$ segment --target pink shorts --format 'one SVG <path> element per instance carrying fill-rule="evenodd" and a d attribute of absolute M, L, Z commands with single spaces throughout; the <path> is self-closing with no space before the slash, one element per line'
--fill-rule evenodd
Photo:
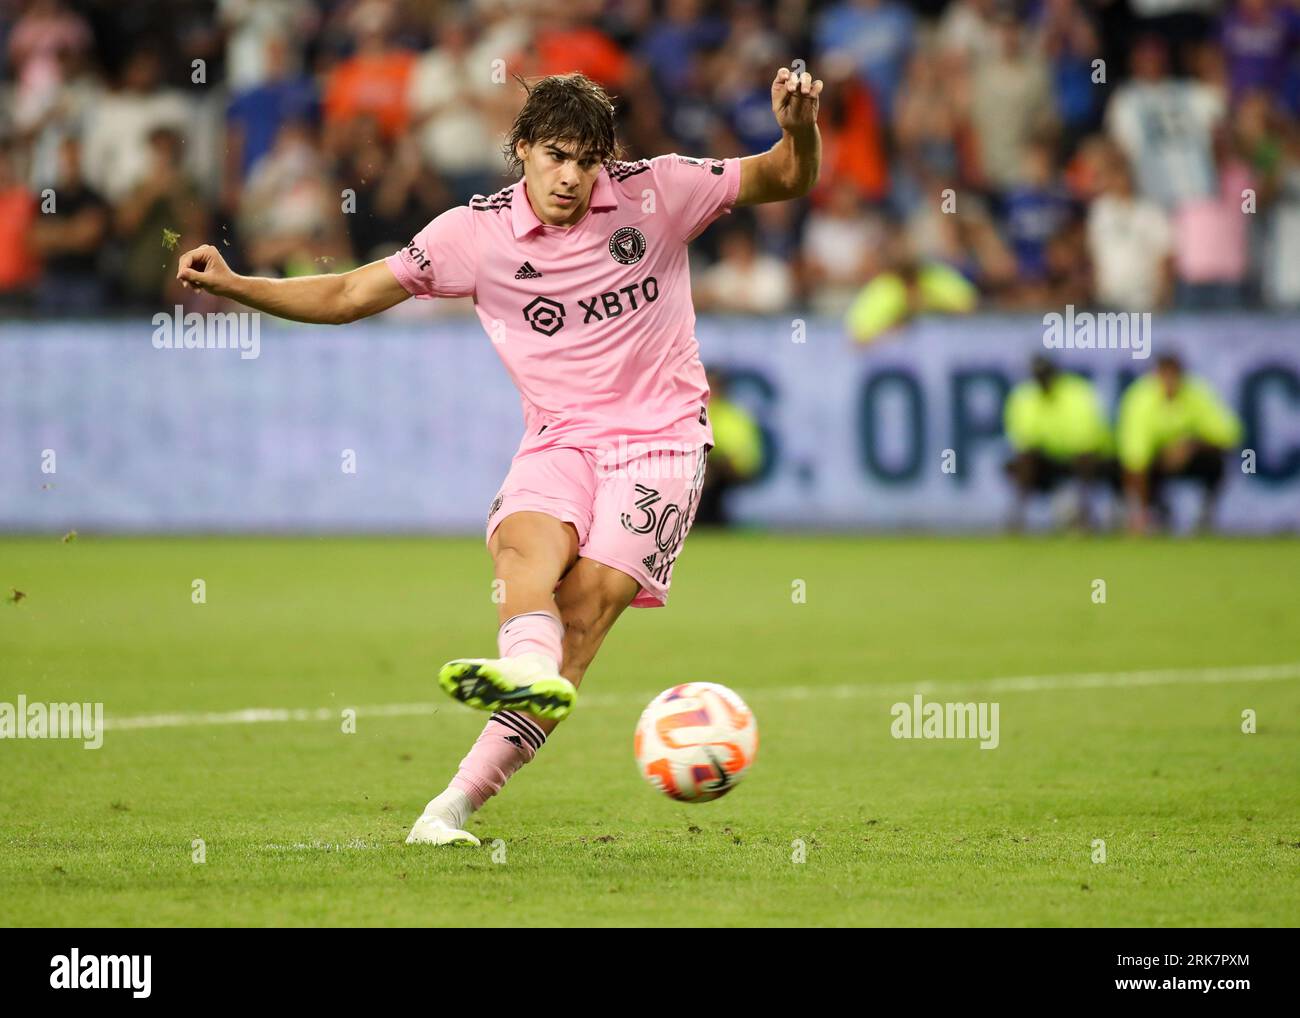
<path fill-rule="evenodd" d="M 517 456 L 488 514 L 486 536 L 489 541 L 499 522 L 515 512 L 538 511 L 572 524 L 578 533 L 579 555 L 615 568 L 635 579 L 642 587 L 632 602 L 632 607 L 658 607 L 666 604 L 672 569 L 693 521 L 699 501 L 708 447 L 684 451 L 673 449 L 646 452 L 634 443 L 620 456 L 616 450 L 598 452 L 570 447 L 544 449 Z"/>

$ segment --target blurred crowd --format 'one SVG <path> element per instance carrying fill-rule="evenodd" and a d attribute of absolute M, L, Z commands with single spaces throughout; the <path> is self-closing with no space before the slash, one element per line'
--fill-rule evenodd
<path fill-rule="evenodd" d="M 523 96 L 514 78 L 581 70 L 617 96 L 620 136 L 629 159 L 666 153 L 726 157 L 762 152 L 779 138 L 768 95 L 775 69 L 800 57 L 826 85 L 822 101 L 823 168 L 818 188 L 804 200 L 735 211 L 703 236 L 694 251 L 697 308 L 762 315 L 797 310 L 844 316 L 857 338 L 871 341 L 918 313 L 1049 309 L 1071 304 L 1127 310 L 1300 307 L 1300 0 L 806 0 L 706 2 L 702 0 L 474 0 L 456 3 L 429 0 L 0 0 L 0 312 L 81 315 L 173 303 L 175 247 L 217 242 L 236 271 L 288 275 L 345 269 L 394 252 L 440 210 L 507 185 L 500 146 Z"/>

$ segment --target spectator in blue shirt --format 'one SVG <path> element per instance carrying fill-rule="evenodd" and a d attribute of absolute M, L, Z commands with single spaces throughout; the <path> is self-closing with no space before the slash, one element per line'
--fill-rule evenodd
<path fill-rule="evenodd" d="M 1006 192 L 1003 211 L 1004 229 L 1016 259 L 1018 276 L 1022 281 L 1037 282 L 1044 280 L 1048 274 L 1048 247 L 1052 238 L 1065 228 L 1074 213 L 1074 204 L 1066 191 L 1054 180 L 1052 146 L 1044 141 L 1035 141 L 1026 146 L 1024 154 L 1024 181 Z"/>
<path fill-rule="evenodd" d="M 227 115 L 228 150 L 239 180 L 243 180 L 255 163 L 272 149 L 281 126 L 289 122 L 306 121 L 311 122 L 317 120 L 318 100 L 313 79 L 292 71 L 290 52 L 286 40 L 272 36 L 268 42 L 267 77 L 261 84 L 233 96 Z"/>
<path fill-rule="evenodd" d="M 895 93 L 902 79 L 913 44 L 916 21 L 915 16 L 909 8 L 891 0 L 844 0 L 824 11 L 817 21 L 814 33 L 814 42 L 818 61 L 823 61 L 831 54 L 844 54 L 852 58 L 859 74 L 873 90 L 880 109 L 893 111 Z"/>

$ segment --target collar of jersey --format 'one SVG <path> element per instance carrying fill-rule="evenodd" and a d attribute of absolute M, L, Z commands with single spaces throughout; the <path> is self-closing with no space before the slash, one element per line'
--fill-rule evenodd
<path fill-rule="evenodd" d="M 544 225 L 533 210 L 525 192 L 525 179 L 521 177 L 513 187 L 514 197 L 511 202 L 513 232 L 516 239 L 523 237 Z M 603 168 L 594 183 L 588 211 L 580 222 L 584 222 L 592 210 L 604 208 L 618 208 L 618 203 L 616 193 L 608 174 L 607 168 Z"/>

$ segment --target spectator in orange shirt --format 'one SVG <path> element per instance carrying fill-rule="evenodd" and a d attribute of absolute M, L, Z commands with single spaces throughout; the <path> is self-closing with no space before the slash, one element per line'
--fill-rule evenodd
<path fill-rule="evenodd" d="M 32 233 L 37 210 L 36 198 L 20 179 L 15 162 L 16 153 L 12 145 L 6 143 L 0 150 L 0 309 L 26 306 L 31 290 L 40 273 L 40 265 L 32 240 Z"/>
<path fill-rule="evenodd" d="M 385 139 L 391 142 L 404 132 L 409 121 L 408 83 L 415 60 L 415 54 L 391 44 L 390 36 L 393 26 L 393 10 L 381 0 L 366 0 L 352 14 L 348 23 L 357 36 L 357 46 L 354 55 L 334 68 L 330 73 L 325 91 L 324 106 L 327 146 L 330 151 L 341 154 L 349 123 L 359 115 L 374 116 Z"/>
<path fill-rule="evenodd" d="M 847 76 L 840 80 L 832 93 L 821 123 L 823 142 L 823 190 L 820 198 L 836 182 L 847 180 L 854 185 L 860 197 L 872 201 L 882 200 L 889 190 L 889 176 L 883 138 L 880 112 L 870 89 L 854 76 Z"/>
<path fill-rule="evenodd" d="M 536 38 L 536 75 L 562 74 L 579 71 L 606 88 L 620 88 L 626 83 L 630 70 L 628 55 L 597 26 L 584 22 L 581 15 L 557 10 L 551 17 L 553 25 L 540 27 Z"/>

